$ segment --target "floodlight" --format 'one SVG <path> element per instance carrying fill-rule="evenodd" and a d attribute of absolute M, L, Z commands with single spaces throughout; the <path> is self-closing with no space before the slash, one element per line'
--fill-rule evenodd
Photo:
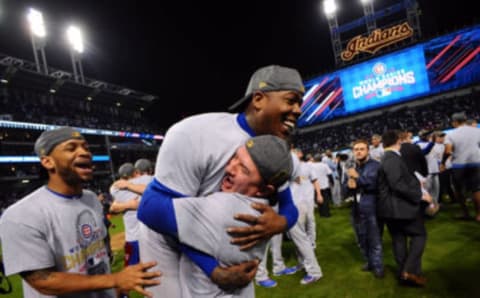
<path fill-rule="evenodd" d="M 79 53 L 83 53 L 84 49 L 83 41 L 82 36 L 81 30 L 78 27 L 74 26 L 70 26 L 67 30 L 67 37 L 73 50 L 74 50 Z"/>
<path fill-rule="evenodd" d="M 336 0 L 324 0 L 323 4 L 324 12 L 327 16 L 333 15 L 336 12 L 337 8 L 335 1 Z"/>
<path fill-rule="evenodd" d="M 360 1 L 363 5 L 368 4 L 374 1 L 372 0 L 360 0 Z"/>
<path fill-rule="evenodd" d="M 45 25 L 43 20 L 43 16 L 41 12 L 30 7 L 27 17 L 28 20 L 30 25 L 30 29 L 33 35 L 37 37 L 43 38 L 46 36 L 46 32 Z"/>

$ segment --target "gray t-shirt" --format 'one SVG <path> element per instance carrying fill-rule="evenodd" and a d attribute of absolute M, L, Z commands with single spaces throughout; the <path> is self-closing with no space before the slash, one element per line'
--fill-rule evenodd
<path fill-rule="evenodd" d="M 259 212 L 251 207 L 252 202 L 269 203 L 264 199 L 248 197 L 237 193 L 231 193 L 217 192 L 205 197 L 181 198 L 183 199 L 173 200 L 175 215 L 177 222 L 178 235 L 180 242 L 193 247 L 212 256 L 222 264 L 227 266 L 247 261 L 256 258 L 261 259 L 264 253 L 266 242 L 264 242 L 247 251 L 240 251 L 238 245 L 234 245 L 230 243 L 231 237 L 225 230 L 229 227 L 236 226 L 241 227 L 250 225 L 234 219 L 234 215 L 238 213 L 248 214 L 259 216 Z M 200 235 L 196 238 L 192 235 Z"/>
<path fill-rule="evenodd" d="M 8 208 L 0 219 L 0 233 L 5 271 L 7 275 L 53 267 L 55 271 L 89 275 L 110 273 L 109 259 L 105 243 L 107 231 L 103 221 L 103 213 L 102 206 L 93 192 L 84 189 L 82 196 L 78 198 L 68 198 L 52 192 L 43 186 Z M 103 290 L 105 291 L 86 292 L 64 295 L 57 297 L 80 298 L 86 298 L 115 297 L 115 290 Z M 23 281 L 23 297 L 29 298 L 36 297 L 53 297 L 42 295 Z"/>
<path fill-rule="evenodd" d="M 234 214 L 241 213 L 257 216 L 261 214 L 250 206 L 254 202 L 266 203 L 266 199 L 252 198 L 236 193 L 229 193 L 217 192 L 205 197 L 182 198 L 178 200 L 173 200 L 179 240 L 183 243 L 212 256 L 219 261 L 221 265 L 228 266 L 255 259 L 261 260 L 264 256 L 267 242 L 263 241 L 247 251 L 241 251 L 238 246 L 230 243 L 231 236 L 225 231 L 230 226 L 247 226 L 247 224 L 234 220 Z M 254 297 L 254 291 L 252 282 L 248 286 L 230 293 L 224 292 L 207 277 L 201 269 L 188 259 L 183 258 L 180 266 L 181 282 L 188 288 L 189 296 L 197 298 L 202 297 Z"/>
<path fill-rule="evenodd" d="M 463 125 L 447 133 L 445 140 L 445 144 L 453 144 L 452 164 L 452 168 L 461 168 L 467 166 L 475 166 L 480 167 L 480 128 Z"/>

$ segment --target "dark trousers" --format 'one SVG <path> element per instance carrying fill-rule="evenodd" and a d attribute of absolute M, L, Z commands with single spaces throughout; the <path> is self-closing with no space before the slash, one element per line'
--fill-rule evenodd
<path fill-rule="evenodd" d="M 330 211 L 330 205 L 332 200 L 332 196 L 331 189 L 329 188 L 324 188 L 326 189 L 321 189 L 321 193 L 323 198 L 323 203 L 318 205 L 319 215 L 322 217 L 329 217 L 331 216 Z"/>
<path fill-rule="evenodd" d="M 393 253 L 400 272 L 406 272 L 418 275 L 422 275 L 421 264 L 421 260 L 424 250 L 426 242 L 426 232 L 423 215 L 419 214 L 416 219 L 410 220 L 386 219 L 385 222 L 390 233 L 392 239 Z"/>
<path fill-rule="evenodd" d="M 383 272 L 383 250 L 382 246 L 381 235 L 377 221 L 377 218 L 375 213 L 375 209 L 373 206 L 372 210 L 358 210 L 352 209 L 352 220 L 354 229 L 361 252 L 368 264 L 368 268 L 376 272 Z"/>
<path fill-rule="evenodd" d="M 452 188 L 451 169 L 447 169 L 439 174 L 440 188 L 438 202 L 442 202 L 441 198 L 443 194 L 447 194 L 450 198 L 451 202 L 454 202 L 455 198 L 454 192 Z"/>

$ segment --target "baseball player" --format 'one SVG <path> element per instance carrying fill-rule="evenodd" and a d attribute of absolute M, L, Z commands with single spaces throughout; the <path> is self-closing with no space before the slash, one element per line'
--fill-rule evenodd
<path fill-rule="evenodd" d="M 446 161 L 451 154 L 452 158 L 452 180 L 455 192 L 456 199 L 461 205 L 463 213 L 462 219 L 470 219 L 469 211 L 465 201 L 465 193 L 470 190 L 475 208 L 475 221 L 480 222 L 480 130 L 479 128 L 466 125 L 467 116 L 462 112 L 452 114 L 452 124 L 455 128 L 446 135 L 444 156 L 440 167 L 444 171 Z"/>
<path fill-rule="evenodd" d="M 105 241 L 107 231 L 103 223 L 103 215 L 102 206 L 93 192 L 82 189 L 82 182 L 91 180 L 93 176 L 92 155 L 88 148 L 88 144 L 80 133 L 69 127 L 63 127 L 54 130 L 44 131 L 36 141 L 34 150 L 40 158 L 41 165 L 48 173 L 48 184 L 36 190 L 8 208 L 0 219 L 0 234 L 4 262 L 7 275 L 19 273 L 23 280 L 23 297 L 40 297 L 63 296 L 83 298 L 94 297 L 117 297 L 113 287 L 122 292 L 134 290 L 151 298 L 150 294 L 141 287 L 160 283 L 154 278 L 160 276 L 159 272 L 145 272 L 157 263 L 151 262 L 130 266 L 118 273 L 111 274 Z"/>
<path fill-rule="evenodd" d="M 241 287 L 247 285 L 253 279 L 258 262 L 252 261 L 229 267 L 221 267 L 215 259 L 199 254 L 184 247 L 177 248 L 175 240 L 157 232 L 162 229 L 161 221 L 157 215 L 162 209 L 162 198 L 178 198 L 196 196 L 203 196 L 218 190 L 223 177 L 223 169 L 236 148 L 252 136 L 270 134 L 286 139 L 292 131 L 301 112 L 300 106 L 304 89 L 300 75 L 293 69 L 274 65 L 261 68 L 254 73 L 251 79 L 245 96 L 229 109 L 245 108 L 245 112 L 239 114 L 227 113 L 210 113 L 193 116 L 185 119 L 172 126 L 167 132 L 157 157 L 155 178 L 145 191 L 138 210 L 138 218 L 143 224 L 140 228 L 140 242 L 141 258 L 157 260 L 163 273 L 162 284 L 150 289 L 160 297 L 180 297 L 179 272 L 180 250 L 199 265 L 206 274 L 221 287 Z M 232 241 L 243 249 L 247 249 L 259 242 L 284 231 L 296 222 L 298 214 L 292 200 L 290 191 L 287 186 L 279 189 L 277 197 L 279 202 L 279 215 L 269 205 L 256 203 L 252 206 L 262 213 L 258 217 L 245 214 L 237 214 L 236 219 L 250 223 L 249 227 L 230 227 L 228 231 L 237 236 Z"/>
<path fill-rule="evenodd" d="M 119 169 L 120 180 L 111 185 L 110 192 L 114 200 L 110 208 L 110 212 L 115 213 L 124 213 L 123 218 L 125 230 L 125 245 L 124 250 L 125 266 L 133 265 L 139 263 L 140 257 L 138 238 L 138 227 L 137 211 L 141 195 L 148 184 L 152 181 L 153 177 L 151 174 L 153 169 L 151 162 L 147 159 L 140 159 L 135 162 L 135 165 L 128 163 L 123 164 Z"/>
<path fill-rule="evenodd" d="M 316 258 L 313 245 L 315 240 L 312 240 L 315 235 L 310 235 L 306 232 L 313 229 L 307 225 L 312 225 L 311 220 L 314 220 L 313 210 L 314 190 L 317 194 L 317 196 L 321 196 L 320 188 L 317 179 L 316 173 L 312 165 L 300 160 L 296 152 L 292 151 L 291 153 L 293 160 L 295 171 L 292 178 L 297 182 L 292 183 L 292 191 L 294 202 L 299 212 L 299 217 L 297 223 L 287 232 L 295 245 L 300 267 L 304 267 L 306 274 L 300 281 L 301 285 L 306 285 L 318 281 L 323 275 L 321 268 Z"/>
<path fill-rule="evenodd" d="M 149 159 L 144 158 L 140 158 L 135 162 L 134 169 L 134 178 L 130 180 L 126 179 L 120 179 L 114 182 L 112 186 L 118 189 L 128 190 L 137 194 L 142 195 L 145 190 L 147 186 L 153 179 L 153 166 Z M 139 200 L 138 200 L 124 204 L 119 203 L 113 208 L 118 208 L 119 210 L 134 209 L 134 210 L 138 209 Z"/>

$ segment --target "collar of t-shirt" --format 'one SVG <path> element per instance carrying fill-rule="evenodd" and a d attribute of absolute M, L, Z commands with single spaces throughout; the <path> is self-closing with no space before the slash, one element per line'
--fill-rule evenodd
<path fill-rule="evenodd" d="M 67 195 L 56 192 L 51 189 L 47 187 L 45 188 L 51 193 L 62 198 L 67 199 L 78 199 L 82 197 L 83 193 L 82 191 L 80 194 L 71 195 Z"/>

